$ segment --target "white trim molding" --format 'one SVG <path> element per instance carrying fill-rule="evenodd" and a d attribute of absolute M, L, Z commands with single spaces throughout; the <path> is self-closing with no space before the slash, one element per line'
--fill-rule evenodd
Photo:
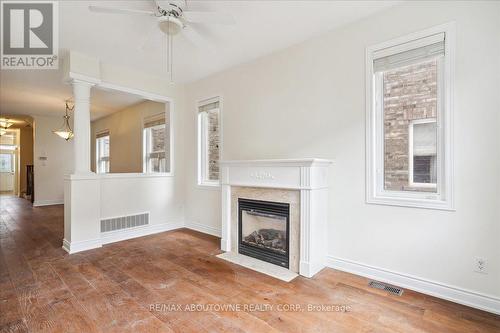
<path fill-rule="evenodd" d="M 159 233 L 179 229 L 184 227 L 183 222 L 169 222 L 171 223 L 153 224 L 131 228 L 107 232 L 100 233 L 100 238 L 81 241 L 73 242 L 64 239 L 62 248 L 70 254 L 89 250 L 99 248 L 103 245 L 121 241 L 129 239 L 136 238 Z"/>
<path fill-rule="evenodd" d="M 366 147 L 366 202 L 370 204 L 378 204 L 444 210 L 455 210 L 454 203 L 453 168 L 453 117 L 455 54 L 455 24 L 451 22 L 372 46 L 367 47 L 366 52 Z M 444 55 L 438 59 L 438 109 L 437 124 L 438 131 L 437 138 L 437 180 L 436 192 L 400 191 L 384 190 L 384 135 L 383 102 L 376 92 L 377 82 L 381 81 L 381 72 L 375 73 L 374 68 L 374 61 L 378 54 L 397 51 L 410 51 L 412 47 L 421 46 L 424 42 L 429 43 L 433 41 L 432 36 L 444 36 Z"/>
<path fill-rule="evenodd" d="M 101 233 L 101 240 L 102 244 L 107 244 L 121 241 L 129 239 L 141 237 L 158 233 L 179 229 L 185 225 L 181 222 L 171 222 L 169 223 L 157 224 L 153 224 L 147 225 L 131 228 Z"/>
<path fill-rule="evenodd" d="M 217 110 L 218 111 L 219 139 L 219 159 L 221 160 L 223 156 L 223 123 L 222 119 L 223 111 L 223 98 L 221 94 L 216 96 L 200 100 L 196 105 L 196 113 L 197 157 L 197 187 L 202 188 L 220 188 L 220 180 L 221 170 L 219 165 L 219 180 L 212 180 L 206 179 L 206 175 L 208 166 L 207 155 L 208 155 L 207 148 L 208 134 L 205 127 L 207 121 L 206 117 L 202 117 L 207 111 L 200 111 L 200 107 L 214 103 L 218 103 L 218 107 L 208 111 Z"/>
<path fill-rule="evenodd" d="M 35 200 L 33 204 L 33 207 L 49 206 L 54 205 L 60 205 L 64 204 L 64 199 L 56 199 L 54 200 Z"/>
<path fill-rule="evenodd" d="M 345 259 L 338 258 L 333 256 L 328 256 L 326 266 L 331 268 L 350 273 L 379 281 L 388 283 L 418 292 L 461 304 L 500 315 L 500 298 L 486 295 L 465 289 L 447 285 L 437 282 L 376 267 Z"/>
<path fill-rule="evenodd" d="M 79 252 L 85 251 L 102 247 L 102 243 L 100 238 L 96 239 L 93 239 L 75 242 L 75 241 L 71 242 L 65 239 L 63 239 L 63 243 L 62 247 L 64 250 L 70 254 L 73 254 Z"/>

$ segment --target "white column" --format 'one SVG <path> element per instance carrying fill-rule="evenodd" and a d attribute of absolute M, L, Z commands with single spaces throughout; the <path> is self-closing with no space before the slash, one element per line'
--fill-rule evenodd
<path fill-rule="evenodd" d="M 74 113 L 74 174 L 86 174 L 90 173 L 90 156 L 91 152 L 90 139 L 90 91 L 93 84 L 91 83 L 80 81 L 72 81 L 73 89 L 73 93 L 75 106 Z"/>

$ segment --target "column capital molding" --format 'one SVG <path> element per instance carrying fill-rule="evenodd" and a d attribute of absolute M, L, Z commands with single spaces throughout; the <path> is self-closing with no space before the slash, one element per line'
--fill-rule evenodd
<path fill-rule="evenodd" d="M 69 72 L 69 79 L 68 77 L 67 83 L 74 85 L 79 85 L 77 84 L 83 85 L 87 85 L 91 87 L 97 85 L 101 84 L 101 80 L 98 78 L 93 77 L 73 72 Z"/>

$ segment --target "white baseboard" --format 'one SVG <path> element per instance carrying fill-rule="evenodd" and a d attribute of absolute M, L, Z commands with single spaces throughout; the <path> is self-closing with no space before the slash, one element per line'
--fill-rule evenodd
<path fill-rule="evenodd" d="M 53 205 L 59 205 L 64 204 L 64 200 L 62 199 L 58 200 L 35 200 L 33 204 L 34 207 L 46 206 Z"/>
<path fill-rule="evenodd" d="M 102 244 L 106 244 L 149 235 L 172 230 L 177 229 L 184 227 L 184 224 L 181 222 L 173 222 L 169 223 L 159 224 L 154 224 L 131 228 L 101 233 L 101 238 Z"/>
<path fill-rule="evenodd" d="M 325 266 L 320 264 L 303 261 L 300 261 L 299 266 L 299 271 L 300 275 L 310 278 L 311 278 L 324 268 L 325 268 Z"/>
<path fill-rule="evenodd" d="M 143 226 L 122 230 L 120 230 L 102 233 L 100 238 L 74 242 L 70 242 L 64 239 L 62 248 L 67 252 L 71 254 L 88 250 L 102 247 L 102 245 L 125 240 L 149 235 L 172 230 L 184 227 L 183 222 L 170 222 L 172 223 L 156 224 Z"/>
<path fill-rule="evenodd" d="M 102 247 L 102 243 L 100 238 L 98 239 L 93 239 L 81 241 L 76 241 L 70 242 L 65 239 L 63 239 L 63 244 L 62 248 L 67 252 L 71 254 L 88 250 Z"/>
<path fill-rule="evenodd" d="M 496 314 L 500 314 L 500 298 L 490 296 L 460 288 L 446 285 L 436 282 L 371 266 L 349 260 L 328 256 L 327 259 L 327 266 L 338 270 L 347 272 L 405 288 L 425 294 L 433 296 Z"/>
<path fill-rule="evenodd" d="M 186 222 L 185 227 L 196 231 L 218 237 L 221 237 L 221 229 L 219 228 L 212 227 L 201 224 L 194 222 Z"/>

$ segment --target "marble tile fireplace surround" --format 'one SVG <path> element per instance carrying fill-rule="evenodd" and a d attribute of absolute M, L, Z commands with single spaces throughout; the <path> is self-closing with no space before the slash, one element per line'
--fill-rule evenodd
<path fill-rule="evenodd" d="M 289 159 L 285 160 L 255 160 L 221 161 L 222 207 L 222 230 L 221 249 L 226 252 L 221 257 L 239 258 L 231 261 L 241 264 L 260 271 L 279 278 L 280 270 L 288 271 L 293 277 L 297 274 L 307 277 L 312 277 L 324 267 L 326 248 L 327 209 L 328 199 L 328 172 L 332 161 L 321 159 Z M 247 266 L 242 262 L 254 262 Z"/>

